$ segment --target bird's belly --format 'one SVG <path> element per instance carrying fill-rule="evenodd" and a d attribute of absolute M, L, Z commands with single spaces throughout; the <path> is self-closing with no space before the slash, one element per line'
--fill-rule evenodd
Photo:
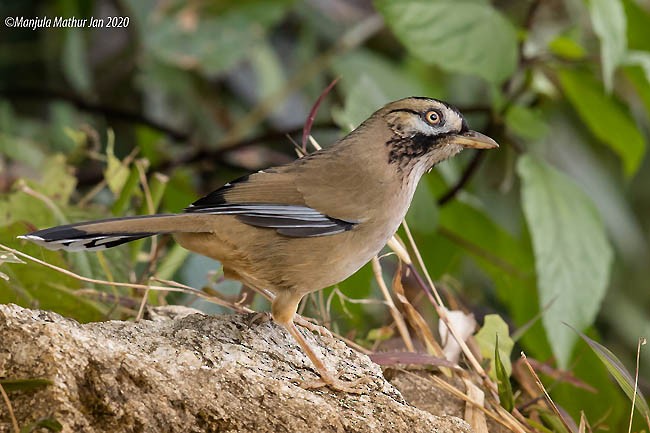
<path fill-rule="evenodd" d="M 223 226 L 213 233 L 179 233 L 175 235 L 176 240 L 185 248 L 220 261 L 230 274 L 238 276 L 243 282 L 261 289 L 275 291 L 290 290 L 305 294 L 336 284 L 352 275 L 380 251 L 399 224 L 385 221 L 379 223 L 362 225 L 346 232 L 335 235 L 305 238 L 292 238 L 279 235 L 272 229 L 262 229 L 241 224 Z"/>

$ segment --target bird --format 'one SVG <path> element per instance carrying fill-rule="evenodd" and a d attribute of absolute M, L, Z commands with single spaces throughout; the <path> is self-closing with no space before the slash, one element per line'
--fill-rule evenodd
<path fill-rule="evenodd" d="M 237 280 L 271 299 L 271 317 L 288 331 L 311 361 L 320 378 L 302 385 L 307 388 L 329 387 L 335 391 L 358 392 L 362 379 L 347 382 L 328 369 L 294 323 L 299 302 L 305 295 L 339 283 L 353 274 L 374 257 L 394 234 L 407 213 L 419 180 L 437 164 L 466 149 L 493 149 L 499 146 L 492 138 L 470 129 L 461 112 L 453 106 L 440 100 L 426 97 L 409 97 L 385 104 L 351 132 L 330 146 L 299 158 L 290 163 L 265 169 L 236 179 L 192 203 L 180 213 L 122 217 L 64 225 L 32 232 L 18 237 L 53 250 L 90 251 L 111 248 L 134 240 L 161 234 L 170 234 L 183 248 L 219 261 L 226 278 Z"/>

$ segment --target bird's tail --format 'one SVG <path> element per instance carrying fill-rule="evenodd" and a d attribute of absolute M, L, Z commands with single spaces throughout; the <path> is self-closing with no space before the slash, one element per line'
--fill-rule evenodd
<path fill-rule="evenodd" d="M 110 248 L 139 239 L 166 233 L 209 231 L 206 222 L 206 215 L 168 214 L 116 218 L 58 226 L 33 232 L 19 237 L 21 239 L 25 239 L 52 250 L 62 249 L 68 251 L 91 251 Z"/>

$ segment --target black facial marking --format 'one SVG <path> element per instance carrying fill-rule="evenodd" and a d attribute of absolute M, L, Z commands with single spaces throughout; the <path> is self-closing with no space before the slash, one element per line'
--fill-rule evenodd
<path fill-rule="evenodd" d="M 461 129 L 460 133 L 462 134 L 467 132 L 469 131 L 469 127 L 464 117 L 461 116 L 462 122 Z"/>
<path fill-rule="evenodd" d="M 419 133 L 411 137 L 403 137 L 395 136 L 387 142 L 387 146 L 390 148 L 388 160 L 389 164 L 397 164 L 398 168 L 398 171 L 402 171 L 408 166 L 410 161 L 422 156 L 428 152 L 430 148 L 434 143 L 434 140 L 428 135 Z"/>
<path fill-rule="evenodd" d="M 407 112 L 419 116 L 421 113 L 415 110 L 410 109 L 406 108 L 401 108 L 397 109 L 390 110 L 389 113 L 400 112 Z"/>
<path fill-rule="evenodd" d="M 439 134 L 433 137 L 425 134 L 419 133 L 411 137 L 400 137 L 396 135 L 385 144 L 389 147 L 389 156 L 388 160 L 389 164 L 396 164 L 399 173 L 403 173 L 409 166 L 412 162 L 425 155 L 434 147 L 438 146 L 447 136 L 457 135 L 457 132 L 449 132 Z"/>

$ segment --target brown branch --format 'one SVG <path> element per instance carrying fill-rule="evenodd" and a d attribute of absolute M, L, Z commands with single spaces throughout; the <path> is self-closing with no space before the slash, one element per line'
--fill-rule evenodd
<path fill-rule="evenodd" d="M 438 198 L 437 202 L 439 206 L 443 206 L 454 198 L 464 187 L 471 179 L 478 169 L 485 156 L 485 152 L 479 151 L 475 153 L 467 167 L 466 167 L 457 183 L 446 192 L 442 196 Z"/>
<path fill-rule="evenodd" d="M 176 130 L 155 120 L 146 117 L 139 113 L 125 110 L 119 108 L 106 106 L 88 101 L 77 95 L 56 90 L 50 89 L 30 89 L 26 88 L 8 89 L 0 89 L 0 95 L 9 99 L 57 100 L 65 101 L 70 103 L 81 110 L 102 115 L 111 118 L 144 125 L 161 132 L 176 141 L 185 141 L 189 139 L 190 134 L 186 132 Z"/>

